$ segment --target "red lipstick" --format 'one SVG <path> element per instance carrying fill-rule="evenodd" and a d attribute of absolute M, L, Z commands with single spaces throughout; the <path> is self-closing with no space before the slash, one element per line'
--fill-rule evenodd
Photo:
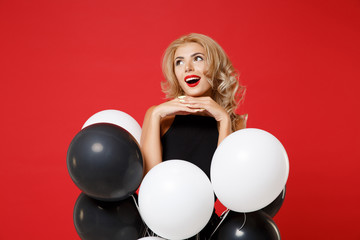
<path fill-rule="evenodd" d="M 185 77 L 184 80 L 187 84 L 189 87 L 193 87 L 197 86 L 200 82 L 201 77 L 200 77 L 196 75 L 189 75 Z"/>

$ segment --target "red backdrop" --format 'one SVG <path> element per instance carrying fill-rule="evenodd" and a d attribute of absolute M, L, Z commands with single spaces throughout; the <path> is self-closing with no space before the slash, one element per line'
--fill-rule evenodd
<path fill-rule="evenodd" d="M 66 167 L 66 154 L 69 144 L 87 118 L 98 111 L 111 108 L 121 110 L 131 115 L 141 124 L 147 108 L 164 100 L 159 86 L 162 79 L 160 64 L 163 51 L 172 40 L 186 33 L 197 32 L 211 36 L 222 45 L 241 74 L 241 82 L 248 87 L 246 99 L 238 113 L 249 113 L 248 127 L 261 128 L 274 134 L 286 147 L 290 160 L 290 173 L 284 205 L 275 218 L 283 239 L 360 239 L 358 228 L 359 220 L 359 140 L 360 34 L 360 2 L 356 0 L 332 1 L 265 1 L 194 1 L 190 0 L 176 1 L 159 0 L 149 1 L 92 1 L 0 0 L 0 6 L 1 152 L 0 193 L 0 239 L 79 239 L 72 222 L 73 207 L 79 192 L 69 177 Z"/>

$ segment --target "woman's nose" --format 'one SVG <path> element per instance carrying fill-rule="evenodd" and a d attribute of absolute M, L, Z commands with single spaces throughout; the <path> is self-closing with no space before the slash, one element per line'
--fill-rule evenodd
<path fill-rule="evenodd" d="M 193 70 L 193 67 L 191 62 L 189 63 L 187 63 L 185 67 L 185 72 L 188 72 Z"/>

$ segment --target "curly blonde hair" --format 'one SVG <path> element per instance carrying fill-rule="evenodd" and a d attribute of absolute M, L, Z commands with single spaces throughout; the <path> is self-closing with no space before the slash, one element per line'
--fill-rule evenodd
<path fill-rule="evenodd" d="M 236 130 L 236 126 L 241 117 L 235 113 L 235 112 L 238 105 L 243 98 L 245 93 L 245 87 L 239 84 L 238 79 L 238 73 L 234 68 L 226 53 L 219 44 L 209 37 L 201 34 L 191 33 L 192 34 L 185 35 L 172 42 L 166 50 L 163 57 L 162 70 L 166 81 L 161 83 L 162 89 L 168 99 L 175 98 L 184 94 L 175 75 L 174 66 L 174 56 L 178 47 L 186 43 L 197 43 L 203 47 L 205 51 L 208 65 L 208 69 L 205 74 L 212 88 L 212 98 L 227 111 L 231 119 L 233 132 Z"/>

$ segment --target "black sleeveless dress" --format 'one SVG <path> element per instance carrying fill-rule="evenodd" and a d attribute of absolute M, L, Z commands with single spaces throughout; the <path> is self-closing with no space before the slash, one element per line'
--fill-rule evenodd
<path fill-rule="evenodd" d="M 188 161 L 194 164 L 204 171 L 210 180 L 210 168 L 213 155 L 217 147 L 218 139 L 218 135 L 217 123 L 215 119 L 211 117 L 195 115 L 176 115 L 172 124 L 168 131 L 162 136 L 161 141 L 163 149 L 162 161 L 176 159 Z M 208 239 L 218 224 L 220 220 L 214 211 L 210 221 L 200 233 L 189 239 L 191 240 L 204 239 Z"/>
<path fill-rule="evenodd" d="M 217 123 L 215 119 L 207 116 L 191 115 L 176 115 L 172 124 L 168 131 L 162 136 L 161 140 L 163 151 L 162 160 L 164 161 L 174 159 L 178 159 L 188 161 L 194 164 L 204 171 L 210 180 L 210 166 L 213 155 L 217 147 L 218 139 L 218 134 Z"/>

